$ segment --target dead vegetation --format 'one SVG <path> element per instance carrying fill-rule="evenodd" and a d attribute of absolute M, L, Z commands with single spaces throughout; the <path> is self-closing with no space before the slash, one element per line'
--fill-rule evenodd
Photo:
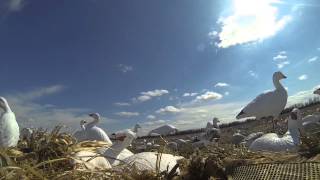
<path fill-rule="evenodd" d="M 249 164 L 270 163 L 281 163 L 320 162 L 320 133 L 312 134 L 303 134 L 301 138 L 301 143 L 299 152 L 295 153 L 280 153 L 252 152 L 243 146 L 235 146 L 230 144 L 230 140 L 231 134 L 240 129 L 247 133 L 256 132 L 260 130 L 268 131 L 269 127 L 266 128 L 264 123 L 252 121 L 245 125 L 241 125 L 222 129 L 221 139 L 219 143 L 202 149 L 193 149 L 192 146 L 186 146 L 177 152 L 170 150 L 165 139 L 158 139 L 157 142 L 161 146 L 157 149 L 149 149 L 160 152 L 158 162 L 161 161 L 161 153 L 167 153 L 180 155 L 185 157 L 171 172 L 149 171 L 138 171 L 135 167 L 123 165 L 112 169 L 95 171 L 83 170 L 74 169 L 71 164 L 72 154 L 81 150 L 94 150 L 103 146 L 108 146 L 108 144 L 101 142 L 85 142 L 77 143 L 75 139 L 68 133 L 61 133 L 61 126 L 58 126 L 50 132 L 40 129 L 34 132 L 29 140 L 20 141 L 16 148 L 0 149 L 0 180 L 5 179 L 98 179 L 114 179 L 137 180 L 150 180 L 173 179 L 179 180 L 206 179 L 227 179 L 236 167 Z M 180 167 L 180 175 L 178 176 L 175 170 Z"/>

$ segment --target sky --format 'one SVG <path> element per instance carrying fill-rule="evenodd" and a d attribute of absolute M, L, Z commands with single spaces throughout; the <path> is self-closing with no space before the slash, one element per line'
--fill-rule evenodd
<path fill-rule="evenodd" d="M 47 0 L 1 0 L 0 8 L 0 95 L 6 97 L 16 115 L 20 127 L 36 127 L 51 128 L 58 124 L 63 124 L 72 131 L 79 128 L 80 119 L 88 119 L 88 113 L 97 112 L 103 117 L 100 126 L 109 133 L 131 127 L 138 123 L 142 126 L 141 134 L 164 124 L 171 124 L 182 130 L 202 127 L 215 116 L 223 123 L 235 121 L 235 115 L 249 102 L 260 93 L 273 89 L 272 74 L 277 71 L 283 72 L 288 78 L 281 81 L 289 93 L 288 106 L 312 98 L 312 90 L 320 84 L 320 40 L 319 36 L 320 28 L 319 17 L 320 3 L 316 0 L 229 0 L 225 1 L 211 0 L 196 1 L 192 0 L 161 0 L 156 1 L 142 0 L 136 1 L 86 0 L 51 1 Z"/>

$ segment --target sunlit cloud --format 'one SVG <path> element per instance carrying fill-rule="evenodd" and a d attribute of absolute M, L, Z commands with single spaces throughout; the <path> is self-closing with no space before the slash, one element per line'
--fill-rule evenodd
<path fill-rule="evenodd" d="M 221 82 L 220 82 L 214 85 L 216 86 L 213 87 L 226 87 L 231 86 L 229 84 Z"/>
<path fill-rule="evenodd" d="M 195 102 L 200 102 L 212 100 L 218 100 L 222 98 L 223 96 L 221 94 L 214 92 L 208 91 L 203 94 L 196 97 Z"/>
<path fill-rule="evenodd" d="M 299 80 L 304 80 L 308 79 L 308 75 L 304 74 L 298 77 Z"/>
<path fill-rule="evenodd" d="M 160 89 L 162 90 L 157 89 L 152 91 L 142 92 L 141 91 L 140 96 L 137 97 L 132 99 L 133 102 L 144 102 L 150 100 L 154 97 L 158 97 L 162 96 L 166 94 L 169 94 L 169 91 L 168 90 Z"/>
<path fill-rule="evenodd" d="M 318 60 L 318 56 L 315 56 L 309 59 L 308 60 L 309 63 L 314 62 Z"/>
<path fill-rule="evenodd" d="M 216 44 L 221 48 L 225 48 L 239 44 L 261 41 L 265 39 L 273 36 L 287 25 L 293 18 L 289 15 L 279 16 L 279 8 L 276 6 L 278 1 L 272 0 L 233 0 L 233 12 L 230 16 L 224 17 L 220 17 L 217 23 L 221 25 L 221 30 L 218 34 L 219 42 Z"/>
<path fill-rule="evenodd" d="M 165 107 L 160 109 L 155 112 L 161 114 L 174 113 L 178 113 L 184 110 L 182 109 L 180 109 L 173 106 L 167 106 Z"/>

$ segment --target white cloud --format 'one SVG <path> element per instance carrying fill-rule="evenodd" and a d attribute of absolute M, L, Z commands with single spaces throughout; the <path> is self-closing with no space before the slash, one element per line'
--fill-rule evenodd
<path fill-rule="evenodd" d="M 198 93 L 185 93 L 184 92 L 183 97 L 190 97 L 191 96 L 192 97 L 198 95 Z"/>
<path fill-rule="evenodd" d="M 151 99 L 151 98 L 152 97 L 143 95 L 141 96 L 140 96 L 136 98 L 139 102 L 143 102 L 147 101 Z"/>
<path fill-rule="evenodd" d="M 117 102 L 113 104 L 116 106 L 130 106 L 130 103 L 124 102 Z"/>
<path fill-rule="evenodd" d="M 286 55 L 278 54 L 277 56 L 273 57 L 273 60 L 277 61 L 278 60 L 282 60 L 287 59 L 287 56 Z"/>
<path fill-rule="evenodd" d="M 61 108 L 51 104 L 42 104 L 35 102 L 35 100 L 61 92 L 65 88 L 61 85 L 55 85 L 36 89 L 22 93 L 4 94 L 16 116 L 20 128 L 27 127 L 32 127 L 37 128 L 41 127 L 46 129 L 51 129 L 55 126 L 60 124 L 65 125 L 69 128 L 69 132 L 75 129 L 79 129 L 79 124 L 80 120 L 89 118 L 87 114 L 93 110 L 85 108 Z M 114 122 L 110 118 L 102 117 L 101 125 L 103 126 L 107 123 Z"/>
<path fill-rule="evenodd" d="M 249 75 L 255 78 L 258 78 L 258 74 L 251 70 L 248 72 Z"/>
<path fill-rule="evenodd" d="M 277 65 L 278 68 L 280 69 L 284 67 L 285 65 L 289 65 L 290 63 L 290 61 L 282 61 L 284 62 L 279 62 Z"/>
<path fill-rule="evenodd" d="M 144 102 L 150 100 L 154 97 L 158 97 L 162 96 L 166 94 L 169 94 L 169 91 L 167 90 L 162 89 L 162 90 L 157 89 L 152 91 L 143 92 L 139 93 L 142 94 L 136 98 L 133 98 L 133 101 L 135 102 L 139 101 L 137 102 Z"/>
<path fill-rule="evenodd" d="M 148 115 L 147 118 L 147 119 L 151 120 L 156 119 L 156 116 L 152 115 Z"/>
<path fill-rule="evenodd" d="M 213 87 L 224 87 L 231 86 L 229 84 L 221 82 L 220 82 L 214 85 L 216 86 Z"/>
<path fill-rule="evenodd" d="M 121 72 L 126 73 L 132 71 L 133 71 L 133 67 L 128 65 L 120 64 L 118 66 Z"/>
<path fill-rule="evenodd" d="M 167 106 L 164 108 L 162 108 L 156 111 L 156 113 L 164 113 L 162 114 L 171 113 L 178 113 L 184 110 L 182 109 L 180 109 L 173 106 Z"/>
<path fill-rule="evenodd" d="M 224 94 L 227 96 L 230 94 L 227 90 Z"/>
<path fill-rule="evenodd" d="M 261 41 L 265 39 L 273 36 L 282 29 L 291 21 L 292 17 L 288 15 L 283 16 L 279 17 L 279 10 L 275 4 L 276 0 L 233 0 L 234 6 L 233 12 L 230 16 L 226 17 L 220 17 L 217 23 L 221 25 L 221 32 L 218 34 L 220 42 L 216 45 L 221 48 L 225 48 L 239 44 Z"/>
<path fill-rule="evenodd" d="M 210 39 L 214 39 L 218 36 L 218 32 L 216 31 L 212 31 L 208 33 L 208 35 Z"/>
<path fill-rule="evenodd" d="M 161 96 L 165 94 L 167 94 L 170 92 L 167 90 L 160 90 L 156 89 L 156 90 L 144 92 L 140 93 L 143 95 L 152 97 Z"/>
<path fill-rule="evenodd" d="M 309 63 L 313 62 L 318 60 L 318 56 L 315 56 L 309 59 L 308 60 Z"/>
<path fill-rule="evenodd" d="M 318 98 L 319 98 L 319 95 L 317 95 L 313 94 L 314 89 L 315 89 L 319 87 L 320 85 L 313 88 L 313 89 L 300 91 L 288 97 L 287 107 L 291 106 L 295 104 L 304 103 L 308 101 L 309 99 Z"/>
<path fill-rule="evenodd" d="M 277 65 L 278 68 L 280 69 L 284 67 L 285 66 L 291 64 L 289 63 L 291 62 L 286 59 L 288 58 L 286 54 L 287 54 L 286 51 L 280 51 L 277 56 L 273 57 L 273 59 Z"/>
<path fill-rule="evenodd" d="M 308 79 L 308 76 L 305 74 L 302 75 L 297 78 L 300 80 L 304 80 Z"/>
<path fill-rule="evenodd" d="M 141 115 L 137 112 L 128 112 L 122 111 L 124 112 L 119 112 L 115 113 L 116 115 L 124 117 L 132 117 Z"/>
<path fill-rule="evenodd" d="M 223 96 L 221 94 L 214 92 L 213 92 L 210 91 L 206 92 L 203 94 L 196 97 L 195 101 L 197 102 L 201 101 L 200 102 L 202 101 L 215 100 L 221 99 Z"/>
<path fill-rule="evenodd" d="M 279 53 L 280 55 L 284 55 L 288 53 L 285 51 L 280 51 Z"/>

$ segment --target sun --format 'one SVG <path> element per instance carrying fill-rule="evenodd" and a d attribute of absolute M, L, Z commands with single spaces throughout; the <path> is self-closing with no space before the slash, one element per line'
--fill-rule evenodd
<path fill-rule="evenodd" d="M 279 13 L 280 9 L 276 6 L 281 1 L 273 0 L 233 0 L 232 4 L 233 8 L 232 14 L 226 17 L 220 18 L 222 20 L 218 22 L 222 24 L 222 30 L 219 34 L 220 44 L 219 42 L 218 47 L 224 48 L 238 44 L 241 44 L 251 42 L 261 41 L 274 35 L 280 30 L 291 20 L 291 16 L 285 16 L 279 17 Z"/>

